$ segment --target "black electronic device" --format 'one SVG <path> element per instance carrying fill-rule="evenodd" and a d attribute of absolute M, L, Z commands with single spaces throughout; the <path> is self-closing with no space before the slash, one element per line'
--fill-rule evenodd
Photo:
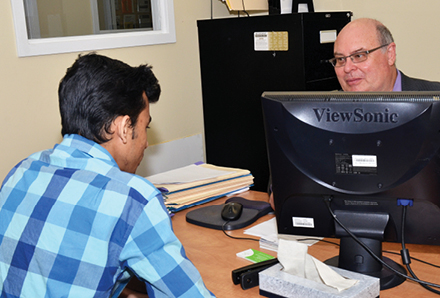
<path fill-rule="evenodd" d="M 229 202 L 225 204 L 224 205 L 221 212 L 221 216 L 223 220 L 228 221 L 233 221 L 239 219 L 242 213 L 243 209 L 243 205 L 237 202 Z"/>
<path fill-rule="evenodd" d="M 265 92 L 262 96 L 262 101 L 278 232 L 285 234 L 342 238 L 338 264 L 341 268 L 381 277 L 381 289 L 389 288 L 403 282 L 404 278 L 397 276 L 379 263 L 350 237 L 335 221 L 328 207 L 335 213 L 337 218 L 378 255 L 382 257 L 382 241 L 400 242 L 402 238 L 402 205 L 408 205 L 404 239 L 408 243 L 440 245 L 440 112 L 440 92 L 404 92 L 356 93 L 336 92 Z M 403 268 L 383 257 L 399 272 L 406 272 Z"/>
<path fill-rule="evenodd" d="M 259 275 L 258 273 L 278 263 L 278 259 L 272 259 L 256 263 L 250 265 L 235 269 L 232 272 L 232 279 L 234 284 L 240 284 L 243 290 L 245 290 L 259 285 Z"/>

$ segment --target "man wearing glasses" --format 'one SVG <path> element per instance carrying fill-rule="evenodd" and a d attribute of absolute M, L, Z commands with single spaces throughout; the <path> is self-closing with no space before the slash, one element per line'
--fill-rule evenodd
<path fill-rule="evenodd" d="M 440 83 L 417 79 L 406 76 L 396 68 L 396 47 L 391 32 L 383 24 L 376 20 L 363 18 L 355 20 L 346 25 L 340 32 L 334 45 L 334 58 L 328 60 L 333 65 L 340 84 L 344 91 L 433 91 L 440 90 Z"/>

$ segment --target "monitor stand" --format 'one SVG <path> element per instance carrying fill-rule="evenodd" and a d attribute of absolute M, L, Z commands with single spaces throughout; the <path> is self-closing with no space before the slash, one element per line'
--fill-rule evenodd
<path fill-rule="evenodd" d="M 329 265 L 379 278 L 380 278 L 380 289 L 383 290 L 394 287 L 403 283 L 406 279 L 384 266 L 351 237 L 335 221 L 336 229 L 336 237 L 341 238 L 339 256 L 329 259 L 325 263 Z M 389 215 L 385 213 L 358 213 L 336 210 L 335 214 L 344 226 L 355 235 L 377 256 L 381 258 L 384 262 L 399 272 L 406 275 L 406 271 L 404 267 L 390 259 L 382 256 L 382 243 L 385 228 L 389 219 Z"/>
<path fill-rule="evenodd" d="M 371 256 L 368 252 L 351 238 L 341 238 L 340 255 L 332 258 L 325 261 L 325 264 L 360 273 L 375 277 L 380 278 L 380 290 L 385 290 L 399 285 L 405 281 L 405 279 L 383 265 L 373 258 Z M 386 257 L 382 257 L 382 249 L 376 250 L 372 249 L 376 255 L 381 257 L 384 262 L 402 274 L 407 274 L 407 273 L 403 266 Z M 363 259 L 363 265 L 368 268 L 377 267 L 372 271 L 359 270 L 351 260 L 356 260 Z M 370 247 L 367 243 L 369 239 L 361 238 L 360 240 Z M 350 260 L 350 261 L 344 263 L 344 260 Z M 349 248 L 349 252 L 347 252 L 347 247 Z M 358 253 L 362 253 L 362 255 Z"/>

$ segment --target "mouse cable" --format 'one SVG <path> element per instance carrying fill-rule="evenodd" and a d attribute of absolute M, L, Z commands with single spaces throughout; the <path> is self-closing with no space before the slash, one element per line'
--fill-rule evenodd
<path fill-rule="evenodd" d="M 231 238 L 241 240 L 247 240 L 258 241 L 259 243 L 259 239 L 250 238 L 242 237 L 238 237 L 232 236 L 226 233 L 225 226 L 231 221 L 229 220 L 225 222 L 222 226 L 222 230 L 225 235 Z"/>
<path fill-rule="evenodd" d="M 359 239 L 346 227 L 339 220 L 336 215 L 331 208 L 331 197 L 325 197 L 324 200 L 329 211 L 331 215 L 335 221 L 340 227 L 344 229 L 346 233 L 369 253 L 375 260 L 379 262 L 384 266 L 395 273 L 400 276 L 418 283 L 428 285 L 434 287 L 440 288 L 440 285 L 420 280 L 407 275 L 400 272 L 395 269 L 386 263 L 379 257 L 366 245 Z"/>
<path fill-rule="evenodd" d="M 410 265 L 411 261 L 410 262 L 410 257 L 408 249 L 406 247 L 404 238 L 405 234 L 405 226 L 407 209 L 408 205 L 403 205 L 402 207 L 402 211 L 401 232 L 401 244 L 402 248 L 401 253 L 402 262 L 406 267 L 411 276 L 416 279 L 419 280 L 419 279 L 413 271 Z M 440 294 L 440 291 L 437 290 L 425 284 L 419 282 L 420 285 L 426 289 L 436 294 Z"/>

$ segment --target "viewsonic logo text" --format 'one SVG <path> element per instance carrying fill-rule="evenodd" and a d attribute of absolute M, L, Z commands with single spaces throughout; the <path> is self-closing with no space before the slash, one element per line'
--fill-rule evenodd
<path fill-rule="evenodd" d="M 386 109 L 382 112 L 372 112 L 366 111 L 362 108 L 356 108 L 351 111 L 334 111 L 330 108 L 314 108 L 313 110 L 318 121 L 319 122 L 355 122 L 359 123 L 363 122 L 372 123 L 397 123 L 399 115 L 397 113 L 393 113 Z"/>

